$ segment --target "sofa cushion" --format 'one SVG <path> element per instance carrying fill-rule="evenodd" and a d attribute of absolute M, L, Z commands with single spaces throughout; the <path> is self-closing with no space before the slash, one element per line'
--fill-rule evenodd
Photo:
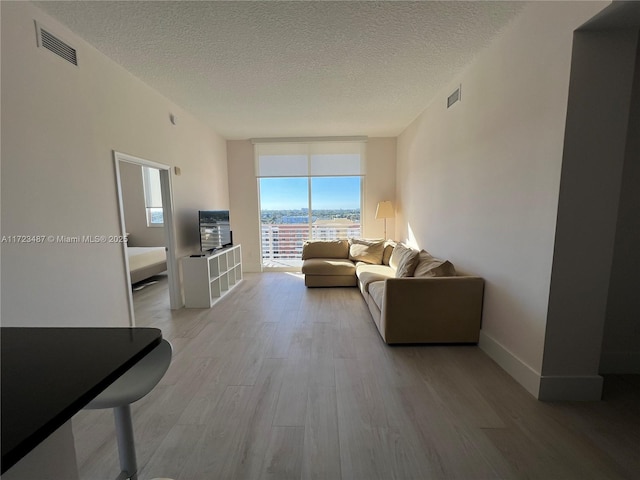
<path fill-rule="evenodd" d="M 385 287 L 385 281 L 377 281 L 369 284 L 369 294 L 380 311 L 382 311 L 383 298 Z"/>
<path fill-rule="evenodd" d="M 349 244 L 348 240 L 331 240 L 327 241 L 315 240 L 313 241 L 308 241 L 303 244 L 302 256 L 302 260 L 317 258 L 330 258 L 347 259 L 349 256 Z"/>
<path fill-rule="evenodd" d="M 395 246 L 389 262 L 390 267 L 396 269 L 396 278 L 405 277 L 411 277 L 413 274 L 419 258 L 419 252 L 400 243 Z"/>
<path fill-rule="evenodd" d="M 384 265 L 372 265 L 361 263 L 356 266 L 356 275 L 358 279 L 360 290 L 364 292 L 368 292 L 368 287 L 370 283 L 383 280 L 387 278 L 395 278 L 395 270 L 388 266 Z"/>
<path fill-rule="evenodd" d="M 456 272 L 454 266 L 448 261 L 442 260 L 434 257 L 426 251 L 422 250 L 419 255 L 419 260 L 414 272 L 414 277 L 437 277 L 456 276 Z"/>
<path fill-rule="evenodd" d="M 355 279 L 355 266 L 352 261 L 347 259 L 331 258 L 312 258 L 304 260 L 302 267 L 302 273 L 312 275 L 332 275 L 336 276 L 343 275 L 354 275 Z"/>
<path fill-rule="evenodd" d="M 378 265 L 382 263 L 384 248 L 384 241 L 380 240 L 369 240 L 353 238 L 349 240 L 350 245 L 349 250 L 349 258 L 355 262 L 364 262 L 369 264 Z"/>

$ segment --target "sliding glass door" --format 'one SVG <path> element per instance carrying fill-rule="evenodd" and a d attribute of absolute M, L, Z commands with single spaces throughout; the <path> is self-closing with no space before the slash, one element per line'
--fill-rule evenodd
<path fill-rule="evenodd" d="M 301 257 L 302 243 L 309 238 L 309 183 L 306 177 L 282 177 L 280 178 L 259 178 L 261 227 L 261 242 L 263 267 L 270 268 L 278 268 L 297 267 L 302 263 L 298 261 Z"/>
<path fill-rule="evenodd" d="M 258 181 L 260 208 L 261 242 L 263 269 L 298 269 L 301 265 L 302 244 L 309 239 L 334 239 L 360 236 L 361 224 L 362 183 L 364 174 L 363 142 L 279 143 L 256 144 L 256 174 Z"/>
<path fill-rule="evenodd" d="M 310 225 L 310 239 L 330 240 L 360 236 L 361 200 L 361 177 L 310 177 L 310 208 L 313 220 Z"/>
<path fill-rule="evenodd" d="M 273 269 L 295 269 L 301 266 L 302 245 L 306 240 L 313 239 L 331 240 L 340 238 L 359 237 L 361 229 L 361 186 L 362 178 L 358 177 L 295 177 L 263 178 L 259 179 L 262 250 L 263 267 Z"/>

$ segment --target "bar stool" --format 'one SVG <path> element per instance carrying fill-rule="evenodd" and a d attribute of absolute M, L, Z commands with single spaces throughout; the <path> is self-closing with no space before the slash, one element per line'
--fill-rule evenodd
<path fill-rule="evenodd" d="M 172 347 L 170 343 L 163 339 L 160 344 L 88 404 L 84 409 L 102 409 L 113 408 L 116 428 L 116 432 L 121 472 L 117 479 L 122 480 L 126 479 L 137 480 L 137 466 L 130 404 L 145 396 L 154 388 L 164 375 L 170 365 L 172 354 Z"/>

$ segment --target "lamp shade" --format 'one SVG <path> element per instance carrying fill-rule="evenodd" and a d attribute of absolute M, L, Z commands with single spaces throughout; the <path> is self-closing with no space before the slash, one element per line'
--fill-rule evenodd
<path fill-rule="evenodd" d="M 391 201 L 382 201 L 378 202 L 375 216 L 376 219 L 393 218 L 394 216 L 394 211 L 393 206 Z"/>

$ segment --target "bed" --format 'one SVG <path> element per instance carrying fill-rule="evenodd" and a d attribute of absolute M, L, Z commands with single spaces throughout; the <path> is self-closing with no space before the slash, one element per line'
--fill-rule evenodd
<path fill-rule="evenodd" d="M 131 282 L 133 284 L 139 282 L 166 270 L 167 268 L 165 247 L 127 247 L 127 252 L 129 259 L 129 266 Z"/>

